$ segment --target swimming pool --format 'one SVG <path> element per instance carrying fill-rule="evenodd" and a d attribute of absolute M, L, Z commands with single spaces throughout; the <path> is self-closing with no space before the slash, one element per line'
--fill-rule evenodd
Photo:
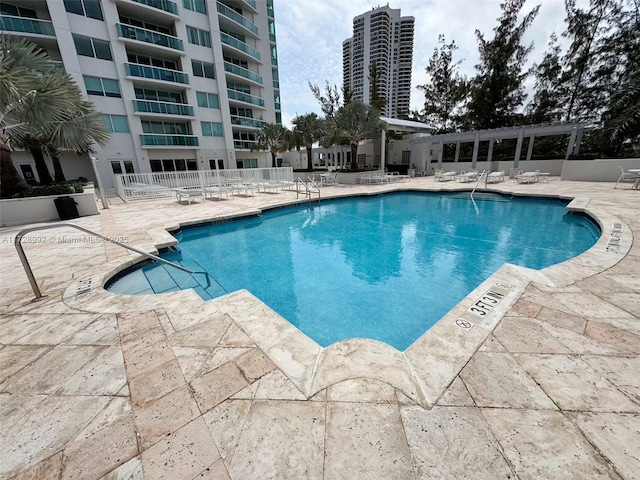
<path fill-rule="evenodd" d="M 113 292 L 133 294 L 158 293 L 193 287 L 203 298 L 210 299 L 244 287 L 322 346 L 349 338 L 374 338 L 403 351 L 505 262 L 538 269 L 564 261 L 585 251 L 597 241 L 601 231 L 587 217 L 567 213 L 565 201 L 481 194 L 472 202 L 467 194 L 442 194 L 405 192 L 327 201 L 316 207 L 299 206 L 267 211 L 263 215 L 220 224 L 184 229 L 175 235 L 179 242 L 178 250 L 162 255 L 169 260 L 177 261 L 188 268 L 207 270 L 215 281 L 206 289 L 202 280 L 162 265 L 151 264 L 118 278 L 106 287 Z"/>

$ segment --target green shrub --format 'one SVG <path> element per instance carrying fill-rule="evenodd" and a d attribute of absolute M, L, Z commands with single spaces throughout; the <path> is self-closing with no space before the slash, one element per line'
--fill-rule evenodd
<path fill-rule="evenodd" d="M 14 198 L 35 197 L 41 196 L 62 195 L 66 195 L 76 193 L 80 193 L 84 190 L 81 182 L 66 182 L 62 183 L 43 186 L 35 186 L 15 196 Z"/>

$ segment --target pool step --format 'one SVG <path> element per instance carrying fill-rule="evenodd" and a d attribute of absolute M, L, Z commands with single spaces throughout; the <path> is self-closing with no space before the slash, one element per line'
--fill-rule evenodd
<path fill-rule="evenodd" d="M 142 271 L 153 293 L 165 293 L 180 290 L 193 289 L 205 300 L 209 300 L 225 293 L 219 285 L 213 280 L 208 288 L 205 274 L 190 274 L 169 266 L 161 264 L 152 264 L 142 268 Z M 172 252 L 171 254 L 163 256 L 168 260 L 178 264 L 190 270 L 200 272 L 204 270 L 195 260 L 183 259 L 180 252 Z"/>

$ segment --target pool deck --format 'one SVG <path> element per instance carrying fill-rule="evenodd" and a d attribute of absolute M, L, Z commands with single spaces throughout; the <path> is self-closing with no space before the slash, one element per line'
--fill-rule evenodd
<path fill-rule="evenodd" d="M 369 340 L 352 340 L 322 349 L 245 290 L 205 303 L 192 291 L 138 297 L 113 295 L 101 287 L 112 274 L 139 260 L 139 256 L 67 228 L 35 232 L 25 238 L 25 249 L 46 300 L 32 304 L 33 295 L 14 248 L 13 238 L 24 226 L 0 229 L 0 479 L 240 479 L 545 479 L 640 479 L 640 193 L 625 185 L 615 191 L 612 183 L 564 182 L 552 177 L 549 183 L 516 184 L 509 180 L 488 187 L 496 191 L 575 198 L 571 208 L 595 214 L 603 230 L 600 241 L 584 255 L 539 272 L 505 265 L 404 353 Z M 95 216 L 72 221 L 150 252 L 175 242 L 167 232 L 182 225 L 257 213 L 263 208 L 296 202 L 295 192 L 281 192 L 179 205 L 174 198 L 117 204 Z M 322 197 L 411 189 L 435 191 L 470 190 L 474 185 L 435 181 L 429 177 L 391 185 L 342 185 L 323 187 Z"/>

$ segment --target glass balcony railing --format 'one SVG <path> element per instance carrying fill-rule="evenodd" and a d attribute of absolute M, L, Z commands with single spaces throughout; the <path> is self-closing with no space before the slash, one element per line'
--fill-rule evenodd
<path fill-rule="evenodd" d="M 232 90 L 227 90 L 229 99 L 236 100 L 248 103 L 259 106 L 264 107 L 265 103 L 263 99 L 252 95 Z"/>
<path fill-rule="evenodd" d="M 243 149 L 250 150 L 256 146 L 257 144 L 256 142 L 244 141 L 234 140 L 234 148 L 237 149 Z"/>
<path fill-rule="evenodd" d="M 30 18 L 19 17 L 7 15 L 0 15 L 0 31 L 6 31 L 55 36 L 55 32 L 52 24 L 50 21 L 30 19 Z"/>
<path fill-rule="evenodd" d="M 273 87 L 279 89 L 280 87 L 279 85 L 279 81 L 278 80 L 274 80 L 273 83 Z"/>
<path fill-rule="evenodd" d="M 277 58 L 271 58 L 271 64 L 274 66 L 278 66 L 278 62 Z"/>
<path fill-rule="evenodd" d="M 124 38 L 136 40 L 177 50 L 184 51 L 183 41 L 179 38 L 153 31 L 129 25 L 117 23 L 118 36 Z"/>
<path fill-rule="evenodd" d="M 130 76 L 172 82 L 176 83 L 189 84 L 189 80 L 188 75 L 178 71 L 162 68 L 145 65 L 126 63 L 125 66 L 127 75 Z"/>
<path fill-rule="evenodd" d="M 262 128 L 264 124 L 263 121 L 251 118 L 235 116 L 231 115 L 231 121 L 232 125 L 235 125 L 247 127 Z"/>
<path fill-rule="evenodd" d="M 173 14 L 178 16 L 178 8 L 176 3 L 169 0 L 132 0 L 138 3 L 153 7 Z"/>
<path fill-rule="evenodd" d="M 276 43 L 276 35 L 272 33 L 269 33 L 269 38 L 270 42 Z"/>
<path fill-rule="evenodd" d="M 247 69 L 234 64 L 228 62 L 224 62 L 225 71 L 245 78 L 261 85 L 263 85 L 263 81 L 262 77 Z"/>
<path fill-rule="evenodd" d="M 238 13 L 219 2 L 217 2 L 217 11 L 221 14 L 239 24 L 257 36 L 258 34 L 258 28 L 254 24 Z"/>
<path fill-rule="evenodd" d="M 140 135 L 142 146 L 189 146 L 187 147 L 199 146 L 198 137 L 191 135 L 174 135 L 156 134 L 144 133 Z"/>
<path fill-rule="evenodd" d="M 166 114 L 171 115 L 194 116 L 194 110 L 192 106 L 186 104 L 182 104 L 167 102 L 140 100 L 133 100 L 134 108 L 135 112 Z"/>
<path fill-rule="evenodd" d="M 255 10 L 257 10 L 257 5 L 255 0 L 244 0 L 244 2 L 250 6 Z"/>
<path fill-rule="evenodd" d="M 255 49 L 251 47 L 245 43 L 240 41 L 235 38 L 228 35 L 224 33 L 221 33 L 221 41 L 222 43 L 233 47 L 260 61 L 260 53 Z"/>

